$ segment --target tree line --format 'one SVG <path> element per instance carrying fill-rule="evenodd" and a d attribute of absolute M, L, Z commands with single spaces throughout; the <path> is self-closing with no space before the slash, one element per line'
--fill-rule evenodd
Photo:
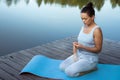
<path fill-rule="evenodd" d="M 34 0 L 38 6 L 39 8 L 43 1 L 45 5 L 46 4 L 52 4 L 50 5 L 54 4 L 58 4 L 64 7 L 67 6 L 75 7 L 79 7 L 79 9 L 80 9 L 89 2 L 91 2 L 89 1 L 93 2 L 95 8 L 99 11 L 100 11 L 105 2 L 105 0 Z M 11 6 L 13 4 L 17 5 L 21 0 L 4 0 L 4 2 L 5 2 L 7 6 Z M 120 0 L 110 0 L 110 1 L 112 8 L 116 8 L 114 7 L 119 6 L 120 8 Z M 25 0 L 23 1 L 27 4 L 29 4 L 30 0 Z M 3 1 L 0 0 L 0 1 L 1 2 Z"/>

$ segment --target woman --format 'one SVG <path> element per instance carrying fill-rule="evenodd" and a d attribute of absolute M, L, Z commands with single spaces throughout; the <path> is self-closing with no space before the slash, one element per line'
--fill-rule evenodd
<path fill-rule="evenodd" d="M 63 61 L 60 65 L 60 69 L 64 71 L 65 71 L 65 72 L 68 76 L 75 77 L 81 75 L 82 75 L 83 72 L 90 71 L 96 69 L 98 62 L 98 53 L 101 51 L 102 47 L 102 43 L 103 39 L 102 32 L 100 28 L 95 22 L 94 20 L 95 16 L 95 12 L 93 6 L 93 5 L 90 1 L 86 6 L 82 8 L 81 13 L 81 18 L 84 24 L 84 25 L 81 30 L 78 36 L 78 42 L 73 42 L 73 55 L 72 55 Z"/>

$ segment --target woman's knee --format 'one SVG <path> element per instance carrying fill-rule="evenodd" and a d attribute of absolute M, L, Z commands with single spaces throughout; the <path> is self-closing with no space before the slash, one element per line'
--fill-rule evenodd
<path fill-rule="evenodd" d="M 61 71 L 65 71 L 65 65 L 61 63 L 59 67 Z"/>
<path fill-rule="evenodd" d="M 68 76 L 73 77 L 79 76 L 79 73 L 75 71 L 70 68 L 66 68 L 65 71 L 65 72 Z"/>

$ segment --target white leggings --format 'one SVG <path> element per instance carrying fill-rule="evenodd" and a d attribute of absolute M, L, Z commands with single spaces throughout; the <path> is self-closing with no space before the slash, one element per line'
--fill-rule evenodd
<path fill-rule="evenodd" d="M 78 59 L 75 63 L 73 56 L 74 58 L 74 55 L 71 55 L 71 56 L 64 60 L 60 65 L 60 69 L 63 71 L 65 71 L 65 72 L 68 76 L 73 77 L 79 76 L 79 73 L 82 72 L 90 70 L 96 67 L 98 62 L 98 56 L 97 58 L 89 55 L 90 56 L 78 55 Z"/>

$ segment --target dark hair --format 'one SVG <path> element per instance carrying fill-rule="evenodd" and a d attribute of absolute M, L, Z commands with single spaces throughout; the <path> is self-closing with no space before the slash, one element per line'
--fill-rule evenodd
<path fill-rule="evenodd" d="M 82 8 L 81 13 L 87 13 L 91 18 L 94 14 L 95 17 L 95 11 L 93 7 L 93 3 L 91 2 L 89 2 L 86 6 Z"/>

